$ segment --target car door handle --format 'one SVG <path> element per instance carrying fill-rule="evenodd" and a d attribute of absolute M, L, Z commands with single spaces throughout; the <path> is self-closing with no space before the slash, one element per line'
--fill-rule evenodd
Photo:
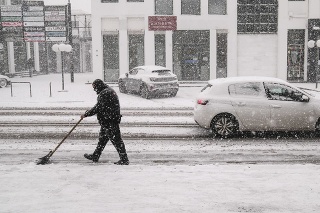
<path fill-rule="evenodd" d="M 277 105 L 271 105 L 272 108 L 281 108 L 281 106 Z"/>

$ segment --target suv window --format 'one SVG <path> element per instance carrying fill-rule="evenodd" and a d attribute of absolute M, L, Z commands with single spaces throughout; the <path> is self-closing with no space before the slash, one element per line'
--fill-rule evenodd
<path fill-rule="evenodd" d="M 138 69 L 133 69 L 129 71 L 129 74 L 132 75 L 136 75 L 138 73 Z"/>
<path fill-rule="evenodd" d="M 260 95 L 262 90 L 259 82 L 248 82 L 246 83 L 239 83 L 233 84 L 229 86 L 229 91 L 230 95 L 239 96 L 237 95 L 246 96 L 258 96 Z"/>
<path fill-rule="evenodd" d="M 300 101 L 303 94 L 299 91 L 286 85 L 284 85 L 276 83 L 265 83 L 265 88 L 267 95 L 268 98 L 272 100 L 289 101 Z"/>

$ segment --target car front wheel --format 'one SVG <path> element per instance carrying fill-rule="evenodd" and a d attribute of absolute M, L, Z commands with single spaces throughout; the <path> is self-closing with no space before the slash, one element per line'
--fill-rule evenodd
<path fill-rule="evenodd" d="M 0 87 L 6 87 L 7 85 L 8 84 L 6 79 L 0 79 Z"/>
<path fill-rule="evenodd" d="M 238 131 L 239 130 L 239 126 L 238 122 L 234 116 L 230 114 L 222 114 L 217 116 L 212 120 L 211 127 L 211 128 L 214 134 L 220 137 L 221 137 L 225 138 L 234 136 Z"/>
<path fill-rule="evenodd" d="M 148 89 L 146 85 L 143 85 L 140 90 L 140 93 L 141 97 L 142 97 L 146 99 L 150 99 L 150 94 Z"/>

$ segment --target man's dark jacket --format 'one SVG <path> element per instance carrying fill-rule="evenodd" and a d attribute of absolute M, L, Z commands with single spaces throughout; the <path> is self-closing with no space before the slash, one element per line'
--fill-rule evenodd
<path fill-rule="evenodd" d="M 85 117 L 93 116 L 93 115 L 97 114 L 97 118 L 101 126 L 106 126 L 110 124 L 111 123 L 120 123 L 121 119 L 120 108 L 119 100 L 117 95 L 115 91 L 107 85 L 106 86 L 103 90 L 98 93 L 97 102 L 95 106 L 89 110 L 85 112 Z"/>

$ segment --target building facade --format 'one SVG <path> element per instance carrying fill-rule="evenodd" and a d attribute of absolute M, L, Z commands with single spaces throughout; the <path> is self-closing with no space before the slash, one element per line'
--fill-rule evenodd
<path fill-rule="evenodd" d="M 116 82 L 119 76 L 137 65 L 161 65 L 170 68 L 178 77 L 180 81 L 204 81 L 222 77 L 256 75 L 277 77 L 292 82 L 314 82 L 319 72 L 319 56 L 317 47 L 307 48 L 308 41 L 320 39 L 320 0 L 314 0 L 92 0 L 92 55 L 94 75 L 108 82 Z"/>

